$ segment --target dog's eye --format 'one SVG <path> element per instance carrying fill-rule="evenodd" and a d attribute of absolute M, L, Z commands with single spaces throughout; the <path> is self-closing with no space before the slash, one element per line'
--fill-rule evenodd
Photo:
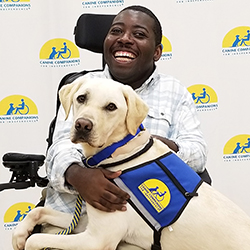
<path fill-rule="evenodd" d="M 86 99 L 86 95 L 81 95 L 77 97 L 77 101 L 80 103 L 84 103 Z"/>
<path fill-rule="evenodd" d="M 107 110 L 112 111 L 116 110 L 117 108 L 117 106 L 113 103 L 109 103 L 106 107 Z"/>

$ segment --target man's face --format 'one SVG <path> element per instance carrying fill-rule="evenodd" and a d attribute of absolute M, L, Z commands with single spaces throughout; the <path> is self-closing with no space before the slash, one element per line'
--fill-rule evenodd
<path fill-rule="evenodd" d="M 104 42 L 104 58 L 109 67 L 110 72 L 115 79 L 116 80 L 125 84 L 128 84 L 135 88 L 139 87 L 152 73 L 154 69 L 154 62 L 160 58 L 162 50 L 160 45 L 155 45 L 155 36 L 153 29 L 154 20 L 149 16 L 143 12 L 130 10 L 126 10 L 116 16 L 108 33 Z"/>

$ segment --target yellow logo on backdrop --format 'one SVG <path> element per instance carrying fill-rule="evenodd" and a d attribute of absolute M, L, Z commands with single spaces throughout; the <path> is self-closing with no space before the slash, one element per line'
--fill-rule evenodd
<path fill-rule="evenodd" d="M 149 179 L 142 183 L 138 188 L 145 197 L 158 213 L 160 213 L 163 209 L 167 207 L 170 201 L 171 197 L 170 192 L 167 186 L 161 181 L 157 179 Z"/>
<path fill-rule="evenodd" d="M 226 161 L 235 161 L 250 160 L 250 135 L 248 134 L 243 134 L 235 136 L 228 141 L 225 145 L 223 151 L 223 155 L 224 153 L 223 159 Z"/>
<path fill-rule="evenodd" d="M 12 95 L 7 97 L 0 101 L 0 123 L 9 122 L 31 122 L 38 121 L 38 111 L 37 107 L 33 101 L 29 98 L 25 96 L 21 95 Z"/>
<path fill-rule="evenodd" d="M 29 10 L 31 8 L 30 1 L 31 0 L 0 0 L 0 10 Z"/>
<path fill-rule="evenodd" d="M 5 230 L 11 230 L 16 227 L 19 222 L 23 220 L 26 216 L 35 206 L 34 204 L 26 202 L 20 202 L 22 203 L 17 203 L 11 206 L 6 212 L 4 216 L 4 226 Z"/>
<path fill-rule="evenodd" d="M 224 38 L 222 44 L 222 51 L 223 55 L 234 55 L 249 54 L 250 52 L 250 27 L 248 26 L 239 26 L 241 27 L 237 27 L 229 31 Z"/>
<path fill-rule="evenodd" d="M 54 67 L 68 66 L 72 66 L 79 65 L 80 61 L 79 57 L 80 57 L 79 51 L 75 44 L 72 42 L 66 39 L 60 38 L 56 38 L 58 39 L 52 39 L 46 42 L 41 48 L 39 57 L 41 66 L 45 67 L 49 66 Z"/>
<path fill-rule="evenodd" d="M 188 86 L 188 90 L 191 94 L 197 109 L 197 110 L 202 111 L 214 110 L 218 108 L 218 98 L 216 93 L 210 86 L 202 84 L 197 84 L 189 87 Z"/>
<path fill-rule="evenodd" d="M 172 46 L 170 42 L 167 37 L 166 38 L 163 34 L 162 39 L 162 43 L 161 41 L 162 49 L 162 54 L 161 58 L 162 60 L 171 59 L 172 57 Z"/>

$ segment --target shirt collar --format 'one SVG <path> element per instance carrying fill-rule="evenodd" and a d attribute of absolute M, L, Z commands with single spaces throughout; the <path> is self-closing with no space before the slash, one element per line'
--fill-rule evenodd
<path fill-rule="evenodd" d="M 135 90 L 138 93 L 144 90 L 149 88 L 150 85 L 150 87 L 155 84 L 156 81 L 155 81 L 158 77 L 158 69 L 156 65 L 155 69 L 151 75 L 140 87 Z M 107 65 L 105 65 L 104 72 L 105 77 L 109 79 L 112 79 L 112 77 L 109 71 L 109 69 Z"/>
<path fill-rule="evenodd" d="M 158 76 L 158 70 L 157 65 L 155 69 L 149 78 L 138 88 L 135 91 L 138 93 L 142 92 L 142 91 L 147 89 L 156 83 L 156 80 Z"/>

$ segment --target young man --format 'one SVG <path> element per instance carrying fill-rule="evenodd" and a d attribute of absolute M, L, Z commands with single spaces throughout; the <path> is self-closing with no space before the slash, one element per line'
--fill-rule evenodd
<path fill-rule="evenodd" d="M 96 72 L 88 73 L 88 77 L 97 78 L 111 78 L 124 84 L 130 85 L 142 98 L 149 105 L 149 114 L 143 123 L 152 135 L 161 140 L 173 150 L 192 168 L 197 172 L 202 174 L 205 170 L 206 156 L 206 146 L 200 128 L 195 106 L 191 96 L 185 87 L 180 84 L 177 80 L 170 76 L 158 73 L 155 63 L 160 59 L 162 52 L 161 40 L 162 36 L 161 24 L 152 12 L 143 6 L 130 6 L 121 11 L 115 18 L 104 42 L 104 57 L 107 64 L 103 72 Z M 109 212 L 117 210 L 126 211 L 126 201 L 130 196 L 108 180 L 119 176 L 120 172 L 111 172 L 107 170 L 85 168 L 82 162 L 83 153 L 80 146 L 72 143 L 69 138 L 69 132 L 72 125 L 72 113 L 65 122 L 64 110 L 60 108 L 58 115 L 54 136 L 53 145 L 49 148 L 46 160 L 48 176 L 50 182 L 47 190 L 46 205 L 63 212 L 73 213 L 78 192 L 85 201 L 98 209 Z M 125 249 L 136 249 L 136 247 L 125 245 Z M 83 215 L 85 210 L 84 206 Z"/>

